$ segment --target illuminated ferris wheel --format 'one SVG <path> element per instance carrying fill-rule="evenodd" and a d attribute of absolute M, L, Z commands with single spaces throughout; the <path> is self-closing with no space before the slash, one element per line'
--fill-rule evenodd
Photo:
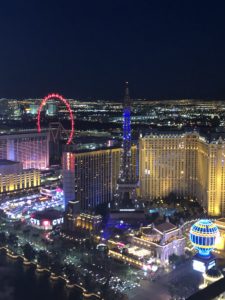
<path fill-rule="evenodd" d="M 71 127 L 69 134 L 69 136 L 66 144 L 68 145 L 72 143 L 73 138 L 74 134 L 74 118 L 73 113 L 70 106 L 69 102 L 62 96 L 58 94 L 53 93 L 48 95 L 42 100 L 38 110 L 37 123 L 37 129 L 40 134 L 41 130 L 41 113 L 42 109 L 45 105 L 50 99 L 56 99 L 61 101 L 65 105 L 70 117 L 70 121 Z"/>

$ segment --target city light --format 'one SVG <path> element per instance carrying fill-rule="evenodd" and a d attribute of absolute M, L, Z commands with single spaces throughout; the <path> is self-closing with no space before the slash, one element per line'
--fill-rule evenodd
<path fill-rule="evenodd" d="M 74 134 L 74 118 L 73 113 L 70 106 L 69 102 L 62 96 L 58 94 L 54 94 L 54 93 L 46 96 L 42 101 L 40 105 L 38 110 L 37 121 L 37 129 L 40 134 L 41 130 L 41 112 L 43 107 L 46 103 L 48 101 L 51 99 L 57 99 L 64 103 L 66 106 L 68 113 L 69 111 L 71 125 L 71 129 L 69 137 L 67 141 L 68 146 L 72 142 Z"/>
<path fill-rule="evenodd" d="M 191 242 L 195 248 L 199 253 L 201 256 L 208 257 L 210 253 L 213 249 L 214 247 L 219 234 L 219 232 L 218 228 L 212 221 L 203 219 L 197 222 L 191 227 L 190 234 L 190 238 Z"/>

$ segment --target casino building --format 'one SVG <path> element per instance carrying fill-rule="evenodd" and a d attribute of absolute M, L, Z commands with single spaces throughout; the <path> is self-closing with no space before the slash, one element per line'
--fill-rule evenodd
<path fill-rule="evenodd" d="M 137 193 L 138 197 L 146 201 L 165 198 L 172 193 L 179 197 L 194 198 L 198 200 L 210 216 L 221 216 L 225 214 L 225 140 L 220 137 L 204 137 L 196 132 L 185 133 L 151 134 L 140 138 L 138 147 L 133 146 L 131 150 L 131 158 L 132 172 L 139 177 L 139 185 L 137 188 Z M 90 210 L 99 204 L 112 201 L 118 185 L 118 177 L 120 173 L 121 157 L 121 148 L 110 148 L 93 151 L 73 152 L 63 152 L 63 181 L 66 202 L 75 200 L 79 202 L 82 210 L 86 211 Z M 136 173 L 139 168 L 139 175 Z"/>
<path fill-rule="evenodd" d="M 70 201 L 78 201 L 80 204 L 80 208 L 84 211 L 89 211 L 100 204 L 112 201 L 117 185 L 117 181 L 120 169 L 121 148 L 112 148 L 108 149 L 103 149 L 94 151 L 72 152 L 63 152 L 63 187 L 66 204 Z M 131 151 L 132 155 L 132 159 L 133 173 L 136 174 L 137 156 L 136 146 L 133 146 Z"/>
<path fill-rule="evenodd" d="M 168 265 L 170 256 L 174 254 L 180 256 L 184 254 L 186 242 L 185 243 L 185 238 L 182 233 L 182 230 L 169 222 L 165 222 L 156 226 L 153 225 L 145 227 L 141 227 L 138 232 L 129 235 L 121 239 L 117 236 L 107 241 L 107 245 L 109 249 L 109 256 L 115 259 L 128 263 L 145 271 L 152 270 L 154 273 L 154 268 L 156 271 L 156 265 Z"/>
<path fill-rule="evenodd" d="M 40 186 L 40 171 L 35 169 L 30 169 L 24 170 L 21 162 L 13 161 L 2 159 L 0 161 L 0 193 L 9 193 L 16 192 L 22 190 L 32 189 L 36 187 Z"/>
<path fill-rule="evenodd" d="M 175 194 L 179 197 L 196 198 L 211 216 L 225 215 L 225 140 L 220 137 L 204 137 L 195 132 L 190 133 L 183 133 L 177 134 L 173 133 L 165 134 L 151 134 L 139 139 L 139 164 L 140 196 L 147 201 L 166 197 L 171 193 Z"/>
<path fill-rule="evenodd" d="M 49 165 L 49 134 L 47 131 L 45 132 L 38 133 L 34 131 L 20 131 L 10 134 L 4 134 L 0 135 L 0 159 L 4 159 L 16 161 L 20 161 L 23 165 L 23 169 L 46 169 Z"/>
<path fill-rule="evenodd" d="M 56 227 L 62 225 L 64 221 L 63 214 L 62 212 L 56 210 L 50 209 L 51 210 L 39 211 L 38 211 L 32 214 L 30 219 L 29 220 L 29 224 L 34 227 L 43 230 L 51 230 Z"/>
<path fill-rule="evenodd" d="M 216 250 L 217 250 L 221 253 L 225 254 L 225 218 L 220 218 L 216 220 L 215 219 L 215 223 L 219 230 L 220 234 L 220 235 L 218 239 L 216 244 L 215 245 Z"/>
<path fill-rule="evenodd" d="M 162 264 L 167 264 L 169 261 L 169 257 L 174 254 L 180 256 L 184 254 L 184 249 L 186 244 L 185 239 L 180 228 L 177 227 L 169 222 L 166 222 L 159 225 L 146 227 L 141 227 L 139 234 L 135 236 L 135 235 L 130 238 L 130 243 L 141 248 L 151 251 L 152 256 L 160 260 Z"/>

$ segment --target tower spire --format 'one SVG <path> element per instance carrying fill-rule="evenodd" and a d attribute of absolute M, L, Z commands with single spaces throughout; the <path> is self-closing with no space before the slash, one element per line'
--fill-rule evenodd
<path fill-rule="evenodd" d="M 129 98 L 129 85 L 128 81 L 126 82 L 125 83 L 125 96 L 128 96 Z"/>
<path fill-rule="evenodd" d="M 123 104 L 124 108 L 127 107 L 131 106 L 131 102 L 129 92 L 129 86 L 128 82 L 125 82 L 125 91 L 124 102 Z"/>

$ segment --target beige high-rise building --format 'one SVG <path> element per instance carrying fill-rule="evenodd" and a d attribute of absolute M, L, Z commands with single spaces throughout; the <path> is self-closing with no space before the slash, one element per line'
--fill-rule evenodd
<path fill-rule="evenodd" d="M 22 168 L 22 163 L 3 159 L 4 160 L 0 160 L 0 194 L 3 193 L 8 193 L 20 191 L 23 191 L 27 189 L 32 189 L 36 187 L 40 186 L 40 171 L 35 169 L 26 169 L 26 170 Z"/>
<path fill-rule="evenodd" d="M 145 199 L 148 200 L 166 197 L 171 193 L 175 193 L 179 197 L 195 197 L 212 216 L 216 216 L 225 214 L 225 172 L 224 168 L 225 152 L 225 141 L 221 138 L 210 141 L 194 131 L 193 133 L 177 134 L 154 134 L 141 138 L 139 142 L 139 156 L 140 154 L 139 164 L 140 196 Z"/>

